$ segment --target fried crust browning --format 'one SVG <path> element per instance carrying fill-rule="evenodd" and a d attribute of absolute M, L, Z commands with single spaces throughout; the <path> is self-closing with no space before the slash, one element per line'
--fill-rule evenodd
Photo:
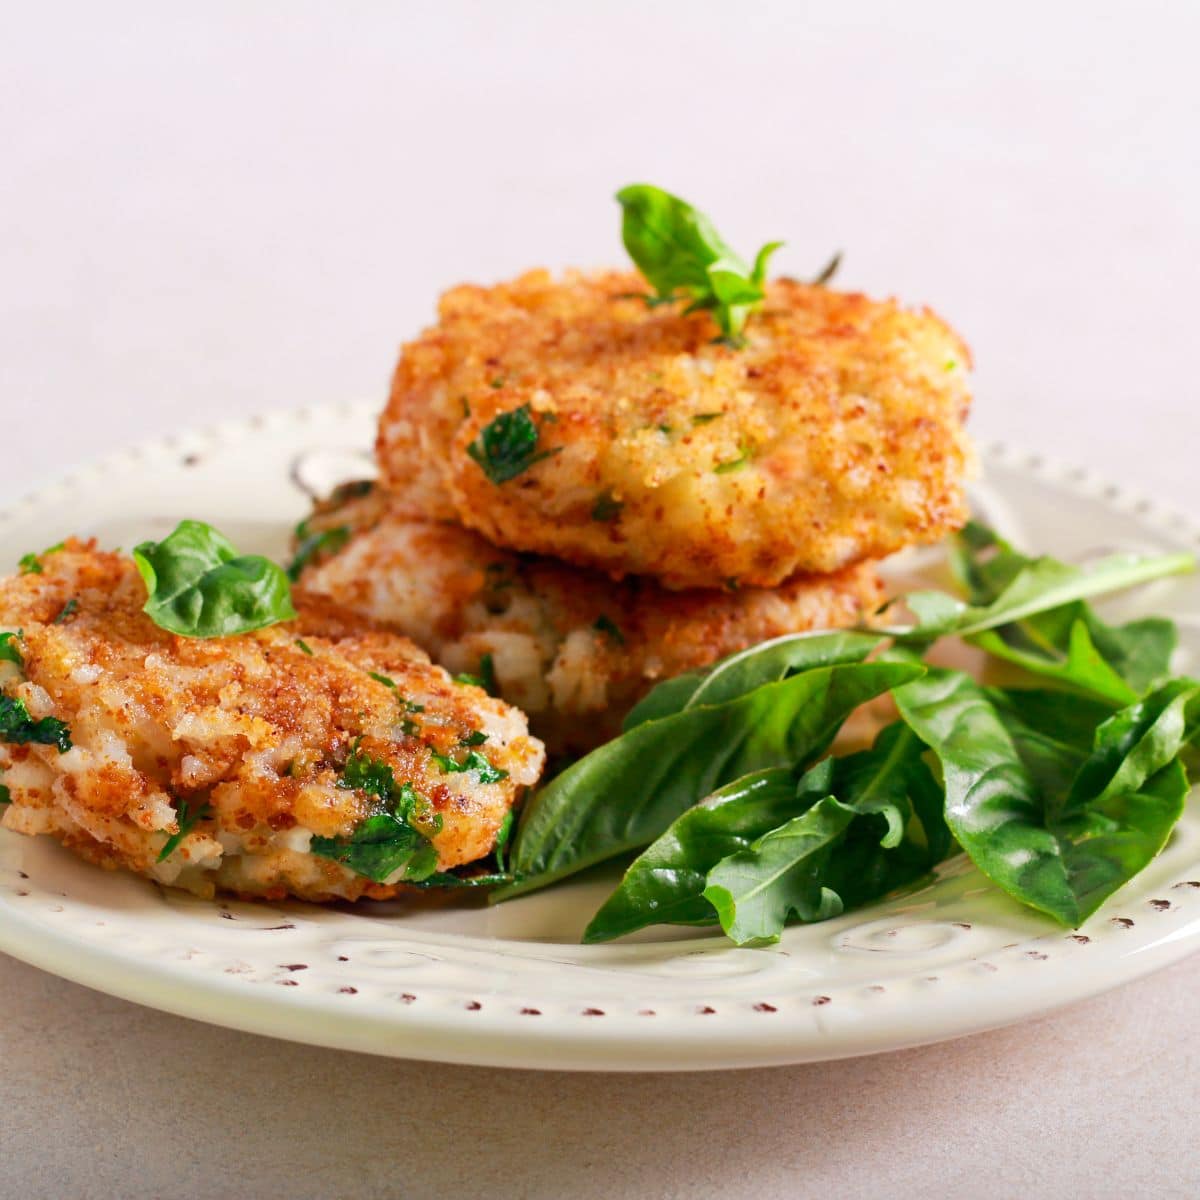
<path fill-rule="evenodd" d="M 682 315 L 680 304 L 650 308 L 639 296 L 647 286 L 635 272 L 571 273 L 560 280 L 538 270 L 494 287 L 460 286 L 442 296 L 438 323 L 403 348 L 378 436 L 378 453 L 386 485 L 413 516 L 461 522 L 500 546 L 549 555 L 611 573 L 655 576 L 668 587 L 774 586 L 798 573 L 829 573 L 917 542 L 934 542 L 967 518 L 962 486 L 974 460 L 962 427 L 970 404 L 968 350 L 953 331 L 933 313 L 784 279 L 770 283 L 763 308 L 750 319 L 743 349 L 713 343 L 717 328 L 707 314 Z M 467 451 L 496 417 L 526 408 L 537 430 L 537 459 L 510 479 L 495 483 Z"/>

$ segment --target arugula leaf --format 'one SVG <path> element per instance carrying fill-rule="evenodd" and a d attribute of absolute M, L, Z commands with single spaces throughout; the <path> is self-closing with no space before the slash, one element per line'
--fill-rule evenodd
<path fill-rule="evenodd" d="M 0 661 L 10 662 L 20 669 L 24 667 L 23 657 L 14 642 L 22 639 L 21 631 L 0 632 Z"/>
<path fill-rule="evenodd" d="M 1021 693 L 993 693 L 959 671 L 934 670 L 894 692 L 902 717 L 940 759 L 945 789 L 947 822 L 956 839 L 979 869 L 1014 898 L 1069 925 L 1078 925 L 1116 889 L 1137 874 L 1160 850 L 1181 813 L 1187 790 L 1186 775 L 1176 756 L 1193 729 L 1198 684 L 1180 682 L 1094 726 L 1092 751 L 1086 750 L 1086 726 L 1059 719 L 1045 732 L 1029 729 L 1019 736 L 1013 726 L 1023 722 Z M 1076 703 L 1059 696 L 1059 709 Z"/>
<path fill-rule="evenodd" d="M 399 880 L 406 882 L 426 881 L 435 874 L 438 858 L 437 850 L 401 816 L 388 812 L 383 812 L 371 816 L 361 823 L 348 838 L 313 837 L 310 846 L 312 853 L 336 862 L 377 883 L 388 883 L 400 871 Z"/>
<path fill-rule="evenodd" d="M 313 531 L 309 527 L 309 521 L 305 519 L 298 523 L 293 533 L 297 545 L 292 559 L 286 570 L 287 577 L 293 582 L 298 581 L 303 570 L 318 556 L 326 553 L 333 554 L 340 550 L 350 538 L 350 528 L 344 525 Z"/>
<path fill-rule="evenodd" d="M 233 636 L 295 618 L 287 575 L 278 565 L 258 555 L 239 556 L 232 544 L 210 525 L 186 519 L 163 542 L 145 542 L 135 548 L 133 557 L 149 593 L 143 610 L 159 627 L 181 636 L 205 638 Z"/>
<path fill-rule="evenodd" d="M 60 753 L 65 753 L 73 747 L 68 725 L 53 716 L 33 720 L 23 700 L 0 694 L 0 740 L 15 744 L 33 744 L 54 745 Z"/>
<path fill-rule="evenodd" d="M 643 721 L 571 765 L 533 796 L 520 820 L 512 854 L 512 869 L 518 880 L 499 895 L 504 898 L 540 888 L 602 860 L 645 846 L 658 837 L 681 813 L 718 788 L 752 772 L 775 766 L 805 765 L 823 753 L 845 718 L 860 704 L 923 673 L 923 668 L 914 664 L 853 662 L 811 669 L 741 692 L 732 683 L 746 677 L 730 673 L 730 698 Z M 715 683 L 711 694 L 715 701 L 725 694 Z"/>
<path fill-rule="evenodd" d="M 467 453 L 480 467 L 491 482 L 497 485 L 507 482 L 524 472 L 536 463 L 559 452 L 562 447 L 538 451 L 539 430 L 530 413 L 530 406 L 525 404 L 515 410 L 498 415 L 483 428 L 476 440 L 467 447 Z"/>
<path fill-rule="evenodd" d="M 710 311 L 727 341 L 738 345 L 749 313 L 765 298 L 764 282 L 769 259 L 784 243 L 771 241 L 760 249 L 751 270 L 722 239 L 708 217 L 680 198 L 652 185 L 636 184 L 621 189 L 615 196 L 622 208 L 622 238 L 627 252 L 656 293 L 656 302 L 689 301 L 685 312 Z"/>
<path fill-rule="evenodd" d="M 161 863 L 171 856 L 185 838 L 194 828 L 200 820 L 208 818 L 213 814 L 213 810 L 208 803 L 203 802 L 193 810 L 186 798 L 180 798 L 177 803 L 176 816 L 178 831 L 167 838 L 155 862 Z"/>

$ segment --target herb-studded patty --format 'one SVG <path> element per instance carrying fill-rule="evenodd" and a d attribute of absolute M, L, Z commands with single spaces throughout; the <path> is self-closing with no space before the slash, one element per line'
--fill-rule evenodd
<path fill-rule="evenodd" d="M 142 613 L 147 590 L 131 560 L 73 540 L 41 556 L 25 574 L 0 581 L 0 642 L 0 796 L 4 827 L 28 834 L 49 833 L 84 857 L 206 895 L 220 887 L 244 894 L 317 900 L 391 897 L 409 883 L 439 883 L 440 874 L 489 856 L 517 797 L 539 777 L 544 755 L 520 713 L 474 686 L 455 682 L 410 642 L 297 590 L 295 620 L 238 636 L 203 640 L 168 634 Z"/>
<path fill-rule="evenodd" d="M 671 592 L 650 581 L 631 579 L 616 583 L 601 574 L 550 560 L 500 551 L 477 535 L 454 525 L 405 518 L 382 491 L 355 495 L 350 487 L 303 524 L 298 540 L 309 563 L 300 576 L 303 586 L 412 637 L 451 670 L 478 676 L 529 715 L 534 730 L 554 752 L 588 750 L 616 733 L 624 713 L 656 682 L 783 633 L 845 626 L 867 619 L 882 600 L 882 586 L 872 565 L 861 565 L 827 577 L 794 579 L 775 589 Z"/>
<path fill-rule="evenodd" d="M 551 555 L 611 573 L 655 576 L 669 587 L 773 586 L 799 572 L 831 572 L 917 542 L 932 542 L 966 520 L 962 484 L 973 460 L 962 427 L 970 402 L 967 349 L 951 329 L 930 312 L 783 279 L 767 284 L 765 302 L 746 328 L 742 348 L 714 343 L 718 328 L 708 314 L 683 315 L 680 305 L 651 307 L 640 297 L 648 288 L 637 273 L 570 274 L 559 280 L 540 270 L 491 288 L 462 286 L 442 296 L 437 324 L 403 349 L 377 447 L 386 484 L 414 515 L 462 522 L 501 546 Z"/>

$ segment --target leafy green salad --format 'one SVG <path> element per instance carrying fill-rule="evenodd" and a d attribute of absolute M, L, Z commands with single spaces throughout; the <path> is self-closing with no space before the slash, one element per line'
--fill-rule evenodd
<path fill-rule="evenodd" d="M 971 525 L 955 540 L 950 562 L 963 596 L 933 590 L 912 593 L 880 616 L 906 609 L 912 620 L 875 629 L 782 637 L 657 686 L 626 717 L 621 735 L 566 768 L 527 800 L 491 899 L 496 903 L 545 887 L 605 860 L 633 856 L 619 885 L 588 924 L 583 940 L 600 943 L 655 924 L 720 927 L 739 946 L 772 943 L 788 923 L 821 921 L 921 880 L 939 863 L 962 852 L 1014 901 L 1075 927 L 1156 856 L 1184 809 L 1189 745 L 1200 727 L 1200 681 L 1170 676 L 1177 631 L 1170 621 L 1154 616 L 1114 627 L 1095 614 L 1087 598 L 1193 569 L 1191 555 L 1113 555 L 1084 567 L 1024 555 L 984 526 Z M 1004 665 L 1005 684 L 988 684 L 961 670 L 927 664 L 928 652 L 944 638 L 960 638 Z M 829 751 L 846 720 L 868 703 L 889 717 L 869 748 L 843 754 Z"/>

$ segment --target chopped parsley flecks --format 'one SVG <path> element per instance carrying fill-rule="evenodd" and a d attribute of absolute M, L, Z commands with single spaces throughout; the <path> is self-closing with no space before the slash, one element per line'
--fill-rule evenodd
<path fill-rule="evenodd" d="M 489 382 L 489 386 L 494 389 L 502 389 L 505 385 L 505 380 L 503 376 L 499 376 L 492 378 Z"/>
<path fill-rule="evenodd" d="M 297 544 L 296 552 L 286 570 L 288 577 L 294 582 L 298 580 L 301 573 L 318 555 L 326 553 L 335 553 L 343 547 L 350 538 L 350 530 L 348 526 L 342 525 L 323 530 L 310 531 L 307 519 L 300 522 L 295 528 L 294 534 Z"/>
<path fill-rule="evenodd" d="M 78 598 L 72 597 L 66 603 L 51 623 L 56 625 L 65 623 L 69 617 L 77 611 L 79 606 Z"/>
<path fill-rule="evenodd" d="M 7 805 L 12 802 L 10 790 L 6 785 L 0 784 L 0 805 Z"/>
<path fill-rule="evenodd" d="M 610 492 L 603 492 L 596 499 L 591 512 L 591 516 L 594 521 L 605 522 L 613 521 L 619 516 L 624 506 L 623 502 L 615 499 Z"/>
<path fill-rule="evenodd" d="M 62 550 L 65 546 L 65 542 L 59 542 L 38 553 L 30 552 L 22 556 L 18 561 L 20 574 L 42 574 L 44 570 L 41 559 Z"/>
<path fill-rule="evenodd" d="M 620 645 L 625 645 L 625 639 L 621 631 L 612 619 L 605 614 L 601 614 L 596 620 L 593 627 L 596 631 L 604 634 Z"/>
<path fill-rule="evenodd" d="M 390 689 L 395 690 L 396 686 L 395 682 L 389 677 L 380 673 L 369 671 L 368 674 L 372 679 Z"/>
<path fill-rule="evenodd" d="M 182 841 L 194 828 L 199 821 L 213 815 L 213 810 L 209 804 L 203 802 L 193 810 L 186 799 L 179 799 L 177 807 L 177 816 L 178 832 L 170 836 L 162 848 L 157 858 L 157 862 L 162 863 L 176 850 Z"/>
<path fill-rule="evenodd" d="M 51 716 L 34 720 L 22 699 L 0 694 L 0 740 L 15 744 L 38 744 L 55 746 L 60 753 L 65 753 L 73 747 L 68 724 Z"/>
<path fill-rule="evenodd" d="M 708 424 L 725 414 L 721 411 L 711 412 L 696 414 L 691 418 L 693 425 L 700 426 Z"/>
<path fill-rule="evenodd" d="M 0 632 L 0 661 L 7 661 L 20 668 L 24 667 L 23 658 L 15 643 L 23 637 L 20 631 L 14 632 Z"/>
<path fill-rule="evenodd" d="M 460 744 L 465 747 L 476 747 L 482 745 L 488 741 L 488 735 L 481 730 L 476 730 L 471 732 L 461 739 Z"/>
<path fill-rule="evenodd" d="M 385 803 L 390 801 L 396 789 L 393 771 L 389 765 L 361 751 L 359 747 L 361 738 L 356 741 L 344 766 L 341 778 L 337 782 L 337 786 L 345 790 L 360 790 L 373 795 Z"/>
<path fill-rule="evenodd" d="M 452 676 L 455 682 L 479 687 L 492 695 L 496 694 L 496 680 L 492 653 L 486 653 L 481 656 L 478 674 L 464 672 Z"/>
<path fill-rule="evenodd" d="M 311 657 L 313 656 L 313 652 L 310 646 L 301 638 L 294 639 L 294 644 L 306 655 Z"/>
<path fill-rule="evenodd" d="M 752 453 L 750 449 L 744 447 L 737 458 L 717 464 L 714 468 L 714 473 L 719 474 L 727 474 L 738 470 L 746 465 L 752 457 Z"/>
<path fill-rule="evenodd" d="M 515 478 L 536 463 L 558 452 L 561 447 L 549 450 L 538 450 L 539 430 L 530 413 L 530 406 L 526 404 L 515 410 L 497 416 L 483 428 L 478 437 L 467 448 L 468 454 L 480 467 L 491 482 L 498 485 Z"/>
<path fill-rule="evenodd" d="M 485 784 L 497 783 L 508 777 L 508 772 L 495 767 L 476 750 L 472 750 L 460 761 L 431 749 L 431 755 L 444 773 L 455 773 L 476 772 L 480 783 Z"/>

